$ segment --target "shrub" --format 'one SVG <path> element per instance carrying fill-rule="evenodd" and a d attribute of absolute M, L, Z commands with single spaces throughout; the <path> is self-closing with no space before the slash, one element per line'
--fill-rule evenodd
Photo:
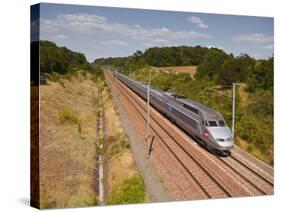
<path fill-rule="evenodd" d="M 61 124 L 69 123 L 77 125 L 78 129 L 78 131 L 80 134 L 82 130 L 81 126 L 81 122 L 78 116 L 79 115 L 70 109 L 68 108 L 63 108 L 61 109 L 60 109 L 58 113 L 59 115 L 59 120 Z"/>
<path fill-rule="evenodd" d="M 55 72 L 50 72 L 52 73 L 48 74 L 48 77 L 50 81 L 57 82 L 60 80 L 61 76 L 61 75 Z"/>
<path fill-rule="evenodd" d="M 108 204 L 119 204 L 138 203 L 143 203 L 145 200 L 145 191 L 144 182 L 141 176 L 139 175 L 134 175 L 134 176 L 126 180 L 119 190 L 116 190 L 109 199 L 108 202 Z"/>

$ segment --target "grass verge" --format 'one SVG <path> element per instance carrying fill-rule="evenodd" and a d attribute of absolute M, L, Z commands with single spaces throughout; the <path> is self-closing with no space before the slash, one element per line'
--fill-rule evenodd
<path fill-rule="evenodd" d="M 145 191 L 144 182 L 141 176 L 137 174 L 126 180 L 123 184 L 112 193 L 111 197 L 109 197 L 108 203 L 109 205 L 116 204 L 122 204 L 137 203 L 141 203 L 145 201 Z"/>

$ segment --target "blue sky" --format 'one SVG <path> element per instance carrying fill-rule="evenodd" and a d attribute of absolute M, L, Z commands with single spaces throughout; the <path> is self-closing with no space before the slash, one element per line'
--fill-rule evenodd
<path fill-rule="evenodd" d="M 60 46 L 65 46 L 73 50 L 83 52 L 90 62 L 97 58 L 104 57 L 126 56 L 131 54 L 137 50 L 144 50 L 150 47 L 159 46 L 176 46 L 180 45 L 193 46 L 199 45 L 209 47 L 215 47 L 220 48 L 227 52 L 236 55 L 245 53 L 257 58 L 267 58 L 273 55 L 274 48 L 273 29 L 273 18 L 263 17 L 222 15 L 212 14 L 148 10 L 102 7 L 53 4 L 41 4 L 40 9 L 40 40 L 52 40 Z"/>

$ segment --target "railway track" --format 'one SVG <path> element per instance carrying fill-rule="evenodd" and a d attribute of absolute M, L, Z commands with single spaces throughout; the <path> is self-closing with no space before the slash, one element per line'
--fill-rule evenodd
<path fill-rule="evenodd" d="M 228 197 L 232 196 L 219 182 L 219 181 L 210 174 L 197 160 L 178 143 L 178 147 L 174 145 L 171 149 L 171 144 L 167 144 L 167 135 L 173 143 L 177 142 L 166 129 L 163 128 L 162 125 L 157 122 L 157 120 L 153 119 L 157 124 L 157 126 L 161 128 L 166 134 L 161 133 L 161 136 L 156 127 L 152 127 L 152 129 L 159 139 L 178 161 L 184 169 L 191 176 L 198 186 L 203 191 L 207 198 Z M 136 101 L 134 97 L 130 96 L 126 93 L 124 86 L 123 88 L 121 82 L 116 81 L 122 91 L 124 95 L 126 95 L 132 106 L 134 106 L 141 116 L 144 122 L 146 121 L 145 116 L 145 111 L 140 112 L 136 105 L 137 103 L 140 107 L 139 102 Z M 174 149 L 179 148 L 182 152 L 182 160 L 177 156 L 179 153 L 178 151 L 176 154 Z M 190 166 L 188 168 L 185 164 L 189 164 L 194 163 L 192 169 Z M 189 156 L 189 163 L 186 159 L 187 156 Z M 114 81 L 116 79 L 112 78 L 110 79 Z M 194 167 L 195 163 L 198 167 Z M 191 168 L 191 172 L 189 169 Z M 143 107 L 140 108 L 144 109 Z M 185 161 L 186 163 L 182 162 Z M 129 98 L 131 97 L 131 100 Z M 179 149 L 176 150 L 179 151 Z"/>
<path fill-rule="evenodd" d="M 226 157 L 228 158 L 222 158 L 218 156 L 216 156 L 219 161 L 225 166 L 231 170 L 246 182 L 254 188 L 256 188 L 254 189 L 260 193 L 255 194 L 258 195 L 260 194 L 263 195 L 271 194 L 273 190 L 273 184 L 264 177 L 250 168 L 245 164 L 238 160 L 233 158 L 232 156 Z"/>
<path fill-rule="evenodd" d="M 161 158 L 157 157 L 152 157 L 157 164 L 161 164 L 164 160 L 166 162 L 161 166 L 156 166 L 156 168 L 160 174 L 164 179 L 164 181 L 168 181 L 169 183 L 169 187 L 173 187 L 176 198 L 177 199 L 181 199 L 183 200 L 189 198 L 197 199 L 208 198 L 208 194 L 207 196 L 201 189 L 199 191 L 191 185 L 195 184 L 194 183 L 194 178 L 191 177 L 189 184 L 191 188 L 190 192 L 188 187 L 187 186 L 186 180 L 190 178 L 186 171 L 182 172 L 180 168 L 178 168 L 178 161 L 174 158 L 176 157 L 167 157 L 171 155 L 170 154 L 170 153 L 165 152 L 163 148 L 161 146 L 160 147 L 158 142 L 155 142 L 155 147 L 160 155 L 161 155 Z M 143 122 L 143 126 L 145 126 L 144 121 L 146 121 L 145 120 L 144 116 L 140 116 L 141 112 L 138 107 L 134 107 L 134 103 L 133 105 L 131 101 L 127 112 L 131 115 L 133 114 L 129 112 L 133 107 L 134 111 L 138 114 L 133 118 L 137 119 L 141 118 Z M 125 98 L 124 91 L 121 90 L 119 95 L 118 93 L 118 97 L 120 100 L 122 96 Z M 119 86 L 115 81 L 114 77 L 109 79 L 115 84 L 112 84 L 113 86 L 117 84 Z M 173 185 L 172 181 L 174 181 L 173 177 L 177 177 L 178 181 Z M 135 130 L 139 130 L 139 134 L 145 130 L 145 127 L 143 129 L 139 129 L 139 127 Z M 185 195 L 186 191 L 188 191 L 192 194 L 191 196 Z M 176 160 L 176 163 L 173 163 L 173 160 Z M 128 98 L 126 98 L 126 101 L 128 101 Z M 166 169 L 168 171 L 165 173 Z M 173 155 L 177 156 L 177 154 Z M 182 176 L 183 174 L 183 177 L 179 177 Z"/>
<path fill-rule="evenodd" d="M 212 198 L 223 197 L 270 194 L 273 192 L 273 184 L 260 188 L 256 183 L 261 183 L 262 177 L 258 179 L 253 178 L 254 174 L 252 173 L 250 179 L 240 173 L 237 164 L 236 165 L 228 159 L 224 159 L 210 154 L 201 150 L 195 145 L 188 141 L 186 139 L 182 134 L 171 129 L 171 124 L 168 120 L 164 121 L 157 112 L 158 111 L 153 110 L 151 118 L 152 119 L 151 128 L 155 135 L 162 144 L 177 161 L 186 173 L 185 174 L 189 175 L 197 186 L 202 192 L 201 198 Z M 144 123 L 146 120 L 146 111 L 145 102 L 124 84 L 118 80 L 115 79 L 110 73 L 106 73 L 111 83 L 116 84 L 122 94 L 130 103 L 135 109 Z M 250 169 L 248 169 L 248 177 L 249 175 Z M 259 174 L 255 174 L 256 178 Z"/>
<path fill-rule="evenodd" d="M 187 172 L 194 182 L 199 186 L 201 191 L 203 191 L 204 192 L 200 194 L 199 193 L 198 198 L 202 199 L 203 198 L 209 198 L 209 195 L 207 191 L 199 184 L 197 180 L 193 175 L 187 168 L 182 161 L 180 161 L 178 157 L 171 148 L 167 145 L 165 141 L 163 143 L 177 161 L 177 163 L 181 164 L 181 165 L 184 169 L 186 173 L 184 173 L 186 176 Z M 143 122 L 145 122 L 145 115 L 140 111 L 138 107 L 136 107 L 134 103 L 133 104 L 132 99 L 128 99 L 128 97 L 124 90 L 121 88 L 119 84 L 118 83 L 119 88 L 123 95 L 127 97 L 127 99 L 137 112 L 140 117 L 142 118 Z M 155 128 L 152 128 L 154 132 L 156 132 L 161 140 L 162 141 L 164 140 L 159 134 L 156 130 Z M 110 80 L 114 83 L 116 83 L 114 78 L 110 78 Z M 179 190 L 184 193 L 184 189 L 183 191 L 182 188 L 178 187 L 178 191 Z M 168 161 L 169 159 L 169 158 L 165 160 Z M 165 154 L 163 151 L 161 153 Z M 159 170 L 162 171 L 163 171 L 163 169 Z M 178 173 L 179 175 L 182 173 Z M 181 198 L 184 199 L 186 198 Z M 158 149 L 160 149 L 159 147 Z M 172 169 L 171 171 L 173 171 Z M 182 180 L 184 180 L 183 178 Z"/>
<path fill-rule="evenodd" d="M 243 159 L 242 161 L 241 156 L 233 151 L 232 150 L 232 154 L 230 156 L 232 159 L 236 161 L 243 166 L 265 181 L 272 186 L 274 186 L 273 173 L 273 169 L 266 164 L 267 167 L 271 173 L 272 174 L 270 174 L 264 170 L 258 167 L 253 164 L 250 166 L 249 167 L 249 163 L 245 162 L 245 159 Z"/>

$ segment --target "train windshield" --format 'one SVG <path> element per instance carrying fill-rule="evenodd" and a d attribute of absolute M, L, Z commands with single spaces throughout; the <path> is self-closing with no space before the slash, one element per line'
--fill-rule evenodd
<path fill-rule="evenodd" d="M 225 122 L 223 120 L 219 120 L 219 122 L 218 120 L 219 126 L 224 127 L 225 126 Z"/>
<path fill-rule="evenodd" d="M 208 121 L 210 127 L 216 127 L 217 126 L 217 122 L 215 121 Z"/>

